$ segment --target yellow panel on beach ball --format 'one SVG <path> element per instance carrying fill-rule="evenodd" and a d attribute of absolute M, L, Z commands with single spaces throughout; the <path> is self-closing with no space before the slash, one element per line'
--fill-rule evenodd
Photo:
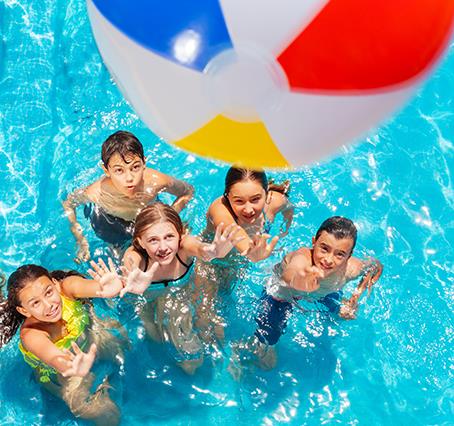
<path fill-rule="evenodd" d="M 246 123 L 231 120 L 221 115 L 214 119 L 200 129 L 181 140 L 173 142 L 175 145 L 183 149 L 197 154 L 202 156 L 216 158 L 231 163 L 252 168 L 261 168 L 265 167 L 274 168 L 284 168 L 291 167 L 274 143 L 262 122 Z"/>

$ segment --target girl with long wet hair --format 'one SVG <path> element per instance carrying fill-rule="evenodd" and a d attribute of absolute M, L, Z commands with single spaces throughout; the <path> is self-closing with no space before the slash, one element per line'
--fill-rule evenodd
<path fill-rule="evenodd" d="M 93 421 L 96 423 L 117 424 L 119 420 L 119 410 L 105 390 L 107 384 L 101 384 L 94 393 L 89 392 L 95 377 L 90 371 L 97 354 L 111 357 L 117 355 L 119 348 L 118 339 L 106 331 L 105 323 L 99 324 L 92 311 L 81 299 L 96 297 L 110 298 L 116 295 L 123 286 L 109 258 L 109 268 L 101 260 L 98 265 L 92 262 L 92 275 L 95 280 L 88 280 L 75 271 L 58 271 L 50 272 L 41 266 L 30 264 L 22 266 L 10 275 L 7 284 L 7 298 L 0 294 L 0 347 L 6 345 L 19 330 L 20 334 L 19 348 L 25 360 L 34 370 L 35 376 L 39 383 L 52 393 L 62 398 L 76 417 Z"/>

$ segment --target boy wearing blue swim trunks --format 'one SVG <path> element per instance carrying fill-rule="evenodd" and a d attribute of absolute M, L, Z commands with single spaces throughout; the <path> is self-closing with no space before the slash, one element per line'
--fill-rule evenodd
<path fill-rule="evenodd" d="M 260 311 L 256 319 L 258 325 L 255 335 L 260 342 L 269 345 L 275 345 L 284 331 L 293 306 L 298 304 L 299 300 L 322 303 L 330 312 L 337 314 L 344 319 L 355 319 L 357 311 L 359 298 L 366 289 L 370 290 L 382 273 L 382 265 L 378 260 L 372 259 L 365 261 L 352 257 L 352 252 L 357 240 L 357 229 L 351 220 L 338 216 L 334 216 L 323 222 L 312 241 L 312 248 L 304 247 L 287 255 L 282 262 L 275 267 L 275 273 L 268 283 L 261 300 Z M 348 282 L 357 278 L 363 275 L 354 293 L 349 299 L 342 299 L 342 289 Z"/>
<path fill-rule="evenodd" d="M 78 189 L 68 196 L 63 205 L 66 214 L 71 224 L 71 231 L 78 242 L 77 261 L 87 261 L 90 257 L 89 245 L 77 220 L 76 211 L 77 206 L 83 204 L 85 217 L 91 221 L 91 225 L 97 236 L 115 247 L 121 247 L 131 241 L 134 225 L 134 220 L 141 209 L 155 200 L 159 193 L 167 192 L 177 197 L 172 206 L 177 212 L 181 211 L 192 197 L 194 189 L 191 185 L 155 170 L 147 167 L 142 144 L 132 133 L 125 131 L 118 131 L 107 138 L 102 147 L 102 166 L 105 176 L 87 187 Z"/>

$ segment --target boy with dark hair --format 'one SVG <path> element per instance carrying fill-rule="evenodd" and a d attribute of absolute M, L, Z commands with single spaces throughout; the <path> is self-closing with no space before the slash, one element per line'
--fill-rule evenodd
<path fill-rule="evenodd" d="M 89 219 L 96 235 L 108 243 L 119 247 L 131 240 L 135 218 L 141 209 L 155 200 L 159 192 L 167 192 L 177 197 L 172 205 L 179 213 L 193 196 L 193 186 L 151 168 L 147 168 L 142 144 L 132 133 L 125 131 L 118 131 L 108 137 L 102 146 L 102 166 L 105 176 L 88 186 L 74 191 L 63 203 L 64 210 L 71 224 L 71 230 L 78 242 L 77 261 L 86 261 L 90 258 L 89 245 L 76 218 L 76 207 L 84 203 L 84 216 Z"/>
<path fill-rule="evenodd" d="M 262 297 L 260 311 L 256 319 L 258 325 L 255 335 L 260 342 L 269 345 L 275 345 L 284 331 L 293 306 L 297 304 L 298 299 L 321 303 L 330 311 L 345 319 L 355 319 L 358 306 L 358 301 L 361 295 L 367 288 L 370 292 L 373 285 L 380 277 L 382 270 L 382 265 L 377 259 L 371 259 L 365 262 L 351 256 L 357 239 L 357 229 L 351 220 L 338 216 L 334 216 L 323 222 L 312 241 L 312 248 L 304 247 L 285 256 L 282 262 L 275 267 L 275 274 L 267 284 L 267 288 Z M 362 273 L 363 276 L 353 294 L 349 299 L 342 299 L 342 289 L 346 283 L 359 277 Z"/>

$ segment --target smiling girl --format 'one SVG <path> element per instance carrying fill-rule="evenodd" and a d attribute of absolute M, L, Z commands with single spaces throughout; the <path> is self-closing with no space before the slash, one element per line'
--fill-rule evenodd
<path fill-rule="evenodd" d="M 161 203 L 154 203 L 141 211 L 137 217 L 134 231 L 133 244 L 125 253 L 123 270 L 126 277 L 126 285 L 119 295 L 123 295 L 127 292 L 144 295 L 148 302 L 140 314 L 148 335 L 157 341 L 168 341 L 177 351 L 176 358 L 179 365 L 187 372 L 192 374 L 203 361 L 202 346 L 192 326 L 192 286 L 194 282 L 193 271 L 194 259 L 199 258 L 209 261 L 215 258 L 223 257 L 243 238 L 235 236 L 240 228 L 234 224 L 227 227 L 221 232 L 222 225 L 219 226 L 211 243 L 205 243 L 186 233 L 178 213 L 171 207 Z"/>
<path fill-rule="evenodd" d="M 266 258 L 270 255 L 280 237 L 286 235 L 291 224 L 293 216 L 293 208 L 287 197 L 289 187 L 288 183 L 277 185 L 268 182 L 265 172 L 232 167 L 226 173 L 224 194 L 213 202 L 210 206 L 207 213 L 207 233 L 211 232 L 222 223 L 224 227 L 236 222 L 241 228 L 238 234 L 245 238 L 234 246 L 238 252 L 253 262 L 257 262 Z M 271 239 L 269 234 L 270 226 L 279 212 L 283 213 L 285 224 L 285 229 L 282 234 Z"/>
<path fill-rule="evenodd" d="M 87 280 L 74 271 L 55 271 L 50 273 L 43 267 L 31 264 L 22 266 L 12 273 L 8 280 L 7 287 L 8 295 L 6 299 L 0 296 L 1 347 L 9 342 L 20 327 L 20 339 L 19 348 L 25 360 L 34 370 L 36 379 L 49 391 L 63 399 L 75 416 L 91 420 L 98 424 L 117 424 L 119 419 L 118 408 L 101 385 L 93 395 L 89 390 L 95 378 L 90 371 L 99 348 L 106 356 L 116 357 L 113 349 L 114 345 L 118 348 L 118 341 L 104 329 L 107 323 L 99 324 L 97 319 L 83 302 L 78 299 L 92 297 L 114 297 L 123 286 L 110 261 L 110 269 L 101 261 L 99 265 L 92 263 L 99 281 Z"/>

